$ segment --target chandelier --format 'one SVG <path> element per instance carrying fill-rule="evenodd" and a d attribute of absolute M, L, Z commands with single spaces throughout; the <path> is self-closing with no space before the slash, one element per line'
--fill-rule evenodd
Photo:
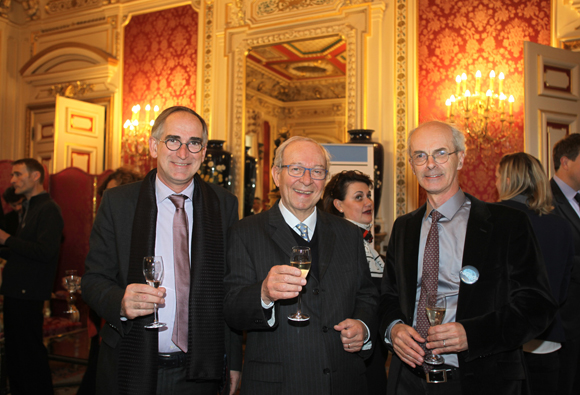
<path fill-rule="evenodd" d="M 123 141 L 125 144 L 127 154 L 134 159 L 140 164 L 142 160 L 147 159 L 149 152 L 149 147 L 148 142 L 152 127 L 159 112 L 159 106 L 154 106 L 152 115 L 151 107 L 148 103 L 145 107 L 145 112 L 144 116 L 141 116 L 141 105 L 136 105 L 132 107 L 132 118 L 125 121 L 124 126 L 124 132 Z"/>
<path fill-rule="evenodd" d="M 480 148 L 497 150 L 512 132 L 514 122 L 513 111 L 514 95 L 507 96 L 503 90 L 505 76 L 503 72 L 498 75 L 497 91 L 495 71 L 489 73 L 488 90 L 482 91 L 482 75 L 479 69 L 475 75 L 475 84 L 473 92 L 467 89 L 467 76 L 465 72 L 456 76 L 456 93 L 446 100 L 447 114 L 447 122 L 452 122 L 463 128 L 467 135 L 468 144 Z"/>

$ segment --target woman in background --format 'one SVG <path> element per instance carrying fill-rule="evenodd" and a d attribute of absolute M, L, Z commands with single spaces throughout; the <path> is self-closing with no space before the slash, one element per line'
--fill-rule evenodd
<path fill-rule="evenodd" d="M 373 184 L 370 178 L 359 171 L 344 171 L 333 176 L 325 188 L 323 198 L 323 207 L 324 211 L 343 217 L 359 227 L 363 235 L 366 254 L 372 279 L 380 293 L 380 287 L 384 266 L 383 260 L 371 245 L 373 239 L 372 232 L 374 213 L 374 205 L 371 192 Z M 388 352 L 383 344 L 376 345 L 372 356 L 365 361 L 367 369 L 366 374 L 369 395 L 386 395 L 387 378 L 385 368 Z"/>
<path fill-rule="evenodd" d="M 496 184 L 502 204 L 525 212 L 529 217 L 537 237 L 547 270 L 553 296 L 560 306 L 566 300 L 571 274 L 574 252 L 572 233 L 570 226 L 566 220 L 550 213 L 553 209 L 552 202 L 552 195 L 548 179 L 538 159 L 526 153 L 521 152 L 506 155 L 501 159 L 496 172 Z M 529 386 L 531 394 L 558 394 L 559 357 L 557 351 L 565 340 L 564 329 L 559 312 L 549 328 L 537 338 L 523 345 L 524 354 L 529 374 Z"/>

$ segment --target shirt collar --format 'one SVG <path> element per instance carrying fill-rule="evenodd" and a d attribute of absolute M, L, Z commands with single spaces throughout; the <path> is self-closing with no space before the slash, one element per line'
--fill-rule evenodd
<path fill-rule="evenodd" d="M 178 194 L 166 185 L 156 176 L 155 184 L 156 196 L 158 205 L 167 198 L 172 195 Z M 194 180 L 192 179 L 189 185 L 179 194 L 187 196 L 191 200 L 192 200 L 194 188 Z"/>
<path fill-rule="evenodd" d="M 313 233 L 315 229 L 316 225 L 317 215 L 317 209 L 315 206 L 313 213 L 307 218 L 303 221 L 301 221 L 293 214 L 283 205 L 282 200 L 280 199 L 279 204 L 280 211 L 285 221 L 293 230 L 296 226 L 302 222 L 308 226 L 309 230 Z"/>
<path fill-rule="evenodd" d="M 350 219 L 344 218 L 346 219 L 350 222 L 354 224 L 363 229 L 370 231 L 372 226 L 372 223 L 366 224 L 361 223 L 354 221 Z"/>
<path fill-rule="evenodd" d="M 466 195 L 465 195 L 460 188 L 455 194 L 436 210 L 448 220 L 451 220 L 463 205 L 467 199 Z M 427 200 L 427 209 L 425 215 L 425 219 L 430 215 L 433 208 Z"/>
<path fill-rule="evenodd" d="M 566 183 L 554 174 L 553 178 L 554 180 L 560 188 L 560 189 L 567 199 L 571 201 L 574 197 L 578 191 L 576 191 Z"/>

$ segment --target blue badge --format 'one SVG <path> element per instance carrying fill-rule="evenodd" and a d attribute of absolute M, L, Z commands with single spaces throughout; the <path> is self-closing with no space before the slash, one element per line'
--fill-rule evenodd
<path fill-rule="evenodd" d="M 460 272 L 460 276 L 461 280 L 462 281 L 467 284 L 473 284 L 478 281 L 479 277 L 479 273 L 478 269 L 473 266 L 468 265 L 462 268 Z"/>

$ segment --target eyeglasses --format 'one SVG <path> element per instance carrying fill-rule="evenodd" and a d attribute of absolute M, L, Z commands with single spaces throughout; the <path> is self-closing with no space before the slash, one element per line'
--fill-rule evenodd
<path fill-rule="evenodd" d="M 417 153 L 411 156 L 412 163 L 416 165 L 421 165 L 425 164 L 428 160 L 429 156 L 433 157 L 434 162 L 438 164 L 444 164 L 449 160 L 449 156 L 456 153 L 460 151 L 458 150 L 449 153 L 445 150 L 440 150 L 431 155 L 426 153 L 422 152 Z"/>
<path fill-rule="evenodd" d="M 204 147 L 201 140 L 191 140 L 186 143 L 183 143 L 179 140 L 174 138 L 168 138 L 165 140 L 159 140 L 160 142 L 165 143 L 166 147 L 171 151 L 176 151 L 180 149 L 183 144 L 185 144 L 190 153 L 197 153 L 201 151 Z"/>
<path fill-rule="evenodd" d="M 307 169 L 310 173 L 310 177 L 315 180 L 322 180 L 326 178 L 328 170 L 321 168 L 307 168 L 302 166 L 294 165 L 283 165 L 279 167 L 281 168 L 286 167 L 289 175 L 297 178 L 302 177 L 305 173 Z"/>

